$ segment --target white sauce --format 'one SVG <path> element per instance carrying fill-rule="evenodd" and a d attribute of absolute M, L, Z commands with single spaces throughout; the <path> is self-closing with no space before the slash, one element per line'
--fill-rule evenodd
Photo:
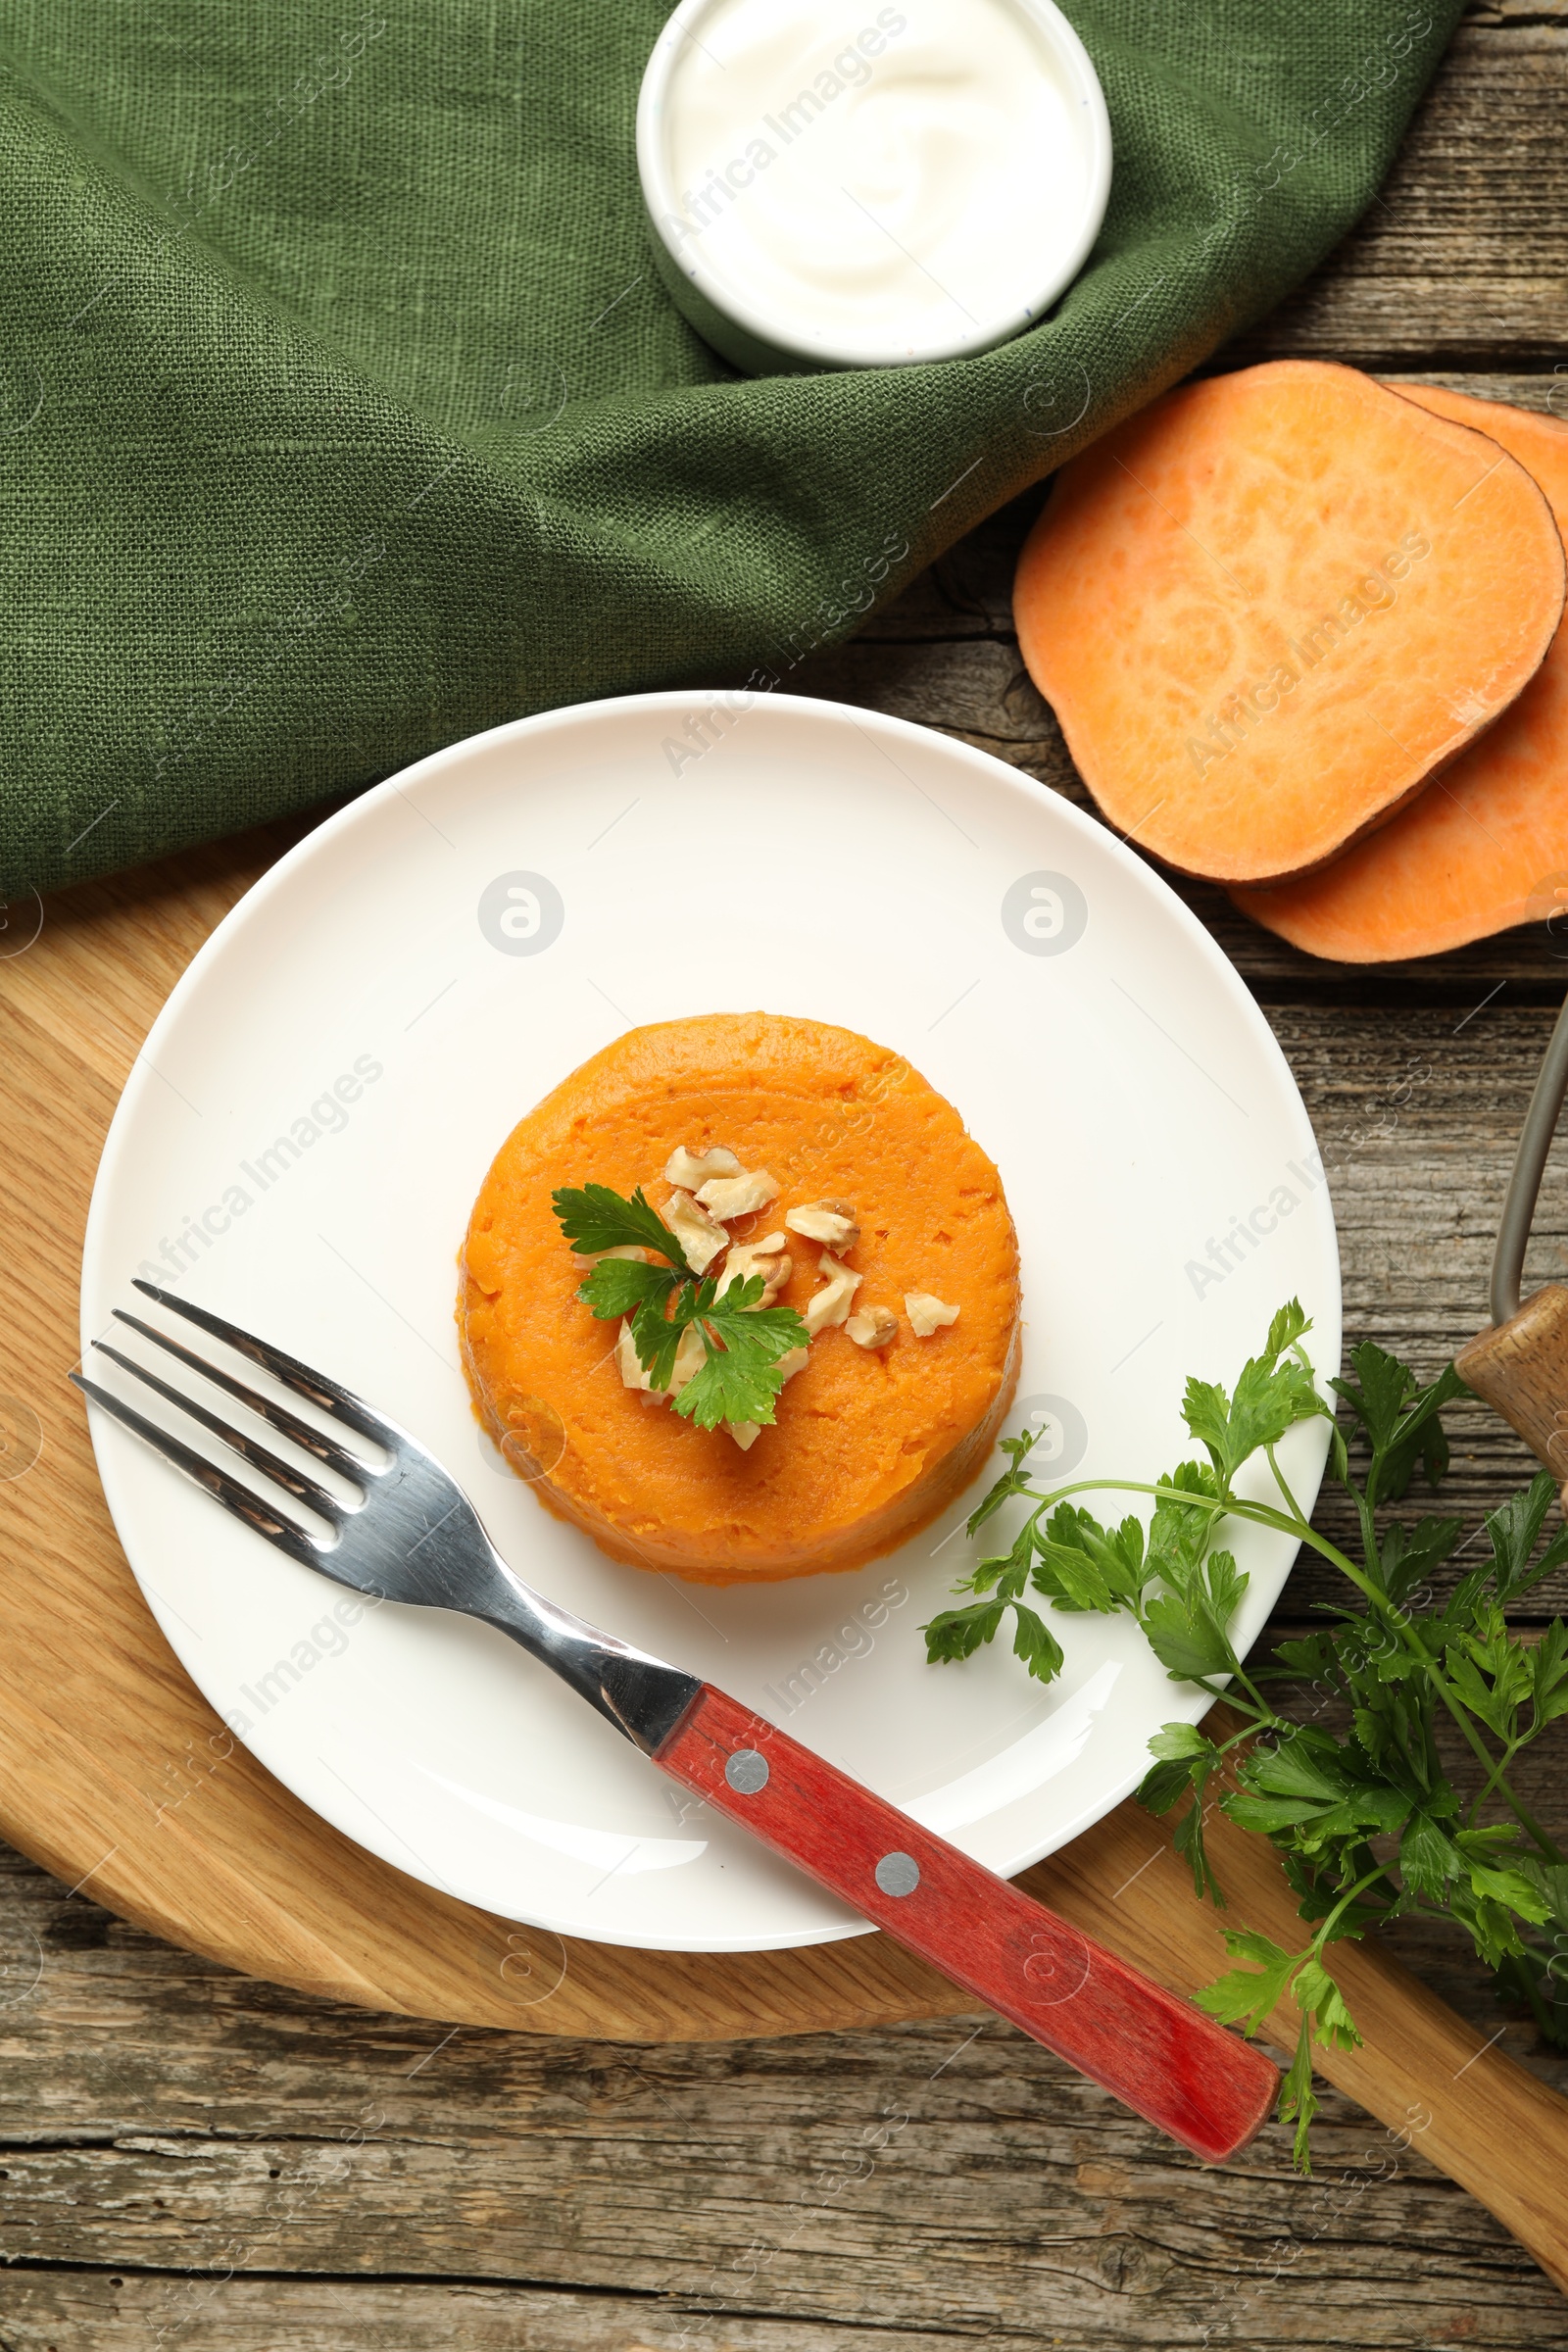
<path fill-rule="evenodd" d="M 785 348 L 849 364 L 881 364 L 988 348 L 1030 323 L 1078 267 L 1103 205 L 1109 147 L 1093 71 L 1018 0 L 716 0 L 680 18 L 687 31 L 672 50 L 659 132 L 674 211 L 660 223 L 679 270 Z"/>

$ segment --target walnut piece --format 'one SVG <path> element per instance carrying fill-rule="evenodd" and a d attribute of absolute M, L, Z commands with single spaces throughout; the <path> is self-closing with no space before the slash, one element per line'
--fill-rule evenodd
<path fill-rule="evenodd" d="M 663 1170 L 664 1179 L 672 1185 L 695 1194 L 703 1184 L 714 1178 L 733 1176 L 741 1173 L 741 1163 L 736 1155 L 725 1148 L 715 1146 L 701 1153 L 693 1153 L 687 1147 L 679 1147 L 671 1154 Z"/>
<path fill-rule="evenodd" d="M 716 1256 L 728 1246 L 729 1236 L 689 1194 L 677 1187 L 661 1213 L 679 1243 L 688 1265 L 700 1277 Z"/>
<path fill-rule="evenodd" d="M 818 1260 L 823 1285 L 807 1303 L 803 1317 L 809 1337 L 813 1339 L 824 1330 L 844 1324 L 850 1314 L 856 1291 L 863 1280 L 863 1276 L 846 1266 L 825 1250 Z"/>
<path fill-rule="evenodd" d="M 624 1387 L 644 1394 L 645 1401 L 663 1402 L 678 1393 L 706 1362 L 706 1348 L 699 1333 L 690 1326 L 683 1332 L 677 1348 L 668 1391 L 658 1391 L 653 1388 L 651 1374 L 641 1363 L 633 1339 L 631 1319 L 622 1321 L 614 1352 Z"/>
<path fill-rule="evenodd" d="M 777 1182 L 766 1168 L 710 1179 L 702 1185 L 696 1197 L 712 1217 L 726 1221 L 753 1213 L 776 1200 L 779 1189 Z"/>
<path fill-rule="evenodd" d="M 897 1331 L 897 1316 L 889 1309 L 879 1304 L 862 1308 L 849 1317 L 844 1327 L 849 1338 L 864 1349 L 880 1349 L 889 1344 Z"/>
<path fill-rule="evenodd" d="M 695 1326 L 689 1324 L 682 1333 L 676 1351 L 667 1394 L 673 1398 L 703 1367 L 708 1358 L 708 1350 L 702 1336 Z"/>
<path fill-rule="evenodd" d="M 614 1353 L 624 1386 L 631 1390 L 651 1393 L 651 1376 L 642 1365 L 633 1341 L 631 1322 L 629 1318 L 621 1323 Z"/>
<path fill-rule="evenodd" d="M 574 1267 L 587 1272 L 608 1258 L 643 1263 L 653 1263 L 652 1252 L 638 1246 L 621 1246 L 598 1252 L 571 1252 Z"/>
<path fill-rule="evenodd" d="M 785 1216 L 785 1225 L 789 1230 L 826 1245 L 840 1254 L 852 1250 L 861 1237 L 854 1205 L 841 1200 L 823 1200 L 789 1210 Z"/>
<path fill-rule="evenodd" d="M 959 1307 L 946 1303 L 932 1294 L 916 1292 L 905 1295 L 905 1307 L 915 1335 L 920 1338 L 931 1336 L 940 1327 L 950 1326 L 958 1319 Z"/>
<path fill-rule="evenodd" d="M 722 1298 L 731 1287 L 756 1275 L 762 1276 L 764 1288 L 758 1304 L 764 1307 L 774 1304 L 780 1292 L 788 1281 L 793 1269 L 792 1259 L 786 1254 L 763 1251 L 760 1246 L 732 1244 L 716 1286 L 715 1298 Z"/>

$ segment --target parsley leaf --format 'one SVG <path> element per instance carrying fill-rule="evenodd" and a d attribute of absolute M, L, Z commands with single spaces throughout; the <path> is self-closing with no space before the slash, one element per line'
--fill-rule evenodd
<path fill-rule="evenodd" d="M 678 1280 L 672 1269 L 624 1259 L 605 1258 L 592 1269 L 575 1294 L 600 1320 L 634 1314 L 644 1303 L 661 1303 L 666 1298 Z"/>
<path fill-rule="evenodd" d="M 1531 1561 L 1548 1511 L 1557 1497 L 1558 1482 L 1550 1471 L 1543 1469 L 1527 1489 L 1515 1494 L 1501 1508 L 1486 1515 L 1485 1523 L 1494 1555 L 1491 1574 L 1498 1599 L 1504 1603 L 1516 1599 L 1568 1558 L 1568 1528 L 1560 1529 L 1538 1560 Z"/>
<path fill-rule="evenodd" d="M 1147 1578 L 1144 1563 L 1145 1534 L 1137 1518 L 1129 1517 L 1114 1529 L 1102 1528 L 1088 1510 L 1063 1502 L 1034 1539 L 1037 1557 L 1031 1574 L 1036 1588 L 1066 1611 L 1109 1613 L 1140 1599 Z"/>
<path fill-rule="evenodd" d="M 1026 1663 L 1031 1676 L 1043 1682 L 1050 1682 L 1060 1672 L 1064 1662 L 1064 1653 L 1043 1619 L 1034 1611 L 1021 1603 L 1014 1603 L 1013 1653 Z"/>
<path fill-rule="evenodd" d="M 1319 2104 L 1312 2086 L 1312 2045 L 1313 2020 L 1309 2014 L 1302 2013 L 1295 2051 L 1291 2065 L 1282 2082 L 1278 2112 L 1282 2122 L 1295 2122 L 1294 2158 L 1297 2168 L 1304 2174 L 1310 2174 L 1309 2137 L 1310 2125 L 1318 2110 Z"/>
<path fill-rule="evenodd" d="M 1227 1972 L 1196 1995 L 1199 2005 L 1224 2023 L 1240 2025 L 1247 2036 L 1254 2035 L 1289 1995 L 1294 2001 L 1300 2019 L 1295 2054 L 1281 2086 L 1279 2112 L 1282 2121 L 1296 2123 L 1295 2159 L 1300 2171 L 1310 2172 L 1307 2132 L 1319 2105 L 1312 2087 L 1312 2050 L 1315 2034 L 1338 2047 L 1359 2046 L 1360 2038 L 1337 1983 L 1318 1956 L 1315 1943 L 1293 1955 L 1264 1935 L 1249 1931 L 1226 1931 L 1225 1941 L 1230 1957 L 1252 1964 Z"/>
<path fill-rule="evenodd" d="M 654 1392 L 669 1392 L 682 1340 L 694 1328 L 702 1343 L 705 1360 L 672 1399 L 676 1412 L 707 1430 L 721 1423 L 766 1425 L 774 1421 L 774 1401 L 786 1378 L 779 1359 L 809 1343 L 806 1325 L 794 1309 L 760 1305 L 766 1284 L 760 1273 L 730 1286 L 720 1298 L 716 1279 L 692 1277 L 675 1239 L 638 1187 L 628 1200 L 603 1184 L 558 1190 L 552 1200 L 566 1241 L 584 1254 L 631 1247 L 659 1251 L 668 1263 L 655 1266 L 632 1258 L 600 1257 L 575 1294 L 599 1319 L 629 1317 L 633 1347 Z"/>
<path fill-rule="evenodd" d="M 1229 1551 L 1218 1551 L 1182 1573 L 1181 1581 L 1149 1601 L 1142 1619 L 1150 1644 L 1172 1679 L 1204 1682 L 1239 1671 L 1239 1662 L 1226 1629 L 1249 1581 Z"/>
<path fill-rule="evenodd" d="M 568 1244 L 584 1255 L 623 1247 L 642 1247 L 662 1255 L 684 1277 L 689 1272 L 680 1245 L 638 1186 L 628 1200 L 605 1185 L 592 1183 L 580 1188 L 561 1188 L 552 1193 L 553 1207 Z"/>
<path fill-rule="evenodd" d="M 1362 1343 L 1350 1353 L 1355 1380 L 1334 1379 L 1330 1385 L 1350 1409 L 1353 1421 L 1373 1455 L 1364 1493 L 1368 1503 L 1398 1499 L 1407 1490 L 1417 1459 L 1423 1461 L 1429 1485 L 1436 1488 L 1448 1466 L 1448 1447 L 1439 1415 L 1446 1402 L 1470 1394 L 1449 1363 L 1435 1382 L 1423 1388 L 1411 1368 L 1371 1341 Z M 1338 1473 L 1349 1484 L 1346 1470 Z"/>
<path fill-rule="evenodd" d="M 1027 1457 L 1037 1441 L 1037 1431 L 1026 1429 L 1016 1437 L 1001 1439 L 1001 1450 L 1009 1457 L 1009 1468 L 993 1485 L 966 1522 L 967 1532 L 972 1535 L 1012 1495 L 1028 1491 Z"/>
<path fill-rule="evenodd" d="M 932 1657 L 964 1658 L 994 1639 L 1031 1588 L 1065 1621 L 1088 1612 L 1131 1615 L 1171 1677 L 1211 1690 L 1222 1677 L 1240 1725 L 1219 1742 L 1191 1722 L 1167 1723 L 1153 1739 L 1138 1800 L 1167 1819 L 1199 1892 L 1224 1905 L 1203 1839 L 1215 1798 L 1231 1825 L 1269 1838 L 1311 1938 L 1298 1953 L 1243 1927 L 1228 1937 L 1233 1967 L 1200 1997 L 1211 2012 L 1253 2033 L 1268 2014 L 1293 2001 L 1300 2024 L 1280 2105 L 1306 2167 L 1314 2047 L 1352 2045 L 1357 2032 L 1325 1956 L 1332 1945 L 1400 1916 L 1446 1919 L 1464 1928 L 1479 1958 L 1529 2005 L 1542 2034 L 1568 2049 L 1568 1858 L 1530 1812 L 1512 1779 L 1519 1752 L 1568 1715 L 1568 1625 L 1557 1619 L 1537 1636 L 1509 1622 L 1518 1603 L 1568 1563 L 1568 1527 L 1550 1527 L 1557 1480 L 1546 1470 L 1485 1519 L 1491 1558 L 1476 1558 L 1455 1516 L 1390 1517 L 1419 1469 L 1435 1488 L 1449 1464 L 1443 1410 L 1470 1393 L 1449 1364 L 1429 1381 L 1371 1340 L 1352 1348 L 1328 1434 L 1328 1477 L 1346 1488 L 1359 1533 L 1358 1559 L 1316 1535 L 1299 1511 L 1274 1450 L 1298 1423 L 1327 1412 L 1302 1345 L 1309 1327 L 1298 1301 L 1287 1302 L 1232 1387 L 1195 1377 L 1186 1384 L 1182 1415 L 1202 1455 L 1152 1481 L 1087 1481 L 1052 1488 L 1031 1475 L 1029 1437 L 1007 1442 L 1008 1466 L 971 1519 L 975 1528 L 1009 1504 L 1024 1506 L 1010 1548 L 979 1563 L 959 1589 L 977 1596 L 925 1629 Z M 1341 1598 L 1321 1604 L 1330 1624 L 1279 1643 L 1267 1667 L 1243 1661 L 1231 1632 L 1248 1580 L 1236 1553 L 1237 1527 L 1250 1519 L 1309 1541 L 1344 1576 Z M 1079 1496 L 1102 1483 L 1145 1495 L 1148 1515 L 1102 1525 Z M 1264 1690 L 1306 1681 L 1321 1694 L 1302 1721 Z M 1262 1456 L 1278 1496 L 1263 1504 L 1240 1473 Z M 1020 1622 L 1013 1647 L 1038 1674 L 1039 1638 Z M 1465 1744 L 1467 1784 L 1451 1768 L 1456 1734 Z"/>
<path fill-rule="evenodd" d="M 1062 1649 L 1043 1619 L 1020 1599 L 1028 1582 L 1035 1541 L 1032 1521 L 1021 1530 L 1010 1552 L 981 1560 L 959 1589 L 992 1595 L 960 1609 L 942 1612 L 924 1627 L 929 1662 L 951 1662 L 963 1659 L 994 1639 L 1009 1605 L 1014 1615 L 1013 1653 L 1024 1662 L 1031 1676 L 1044 1683 L 1054 1680 L 1065 1663 Z"/>
<path fill-rule="evenodd" d="M 1208 1897 L 1223 1909 L 1226 1901 L 1208 1863 L 1204 1841 L 1205 1792 L 1209 1777 L 1222 1760 L 1222 1751 L 1197 1726 L 1181 1721 L 1165 1725 L 1149 1742 L 1155 1761 L 1136 1793 L 1138 1801 L 1153 1814 L 1166 1814 L 1188 1793 L 1192 1800 L 1177 1826 L 1174 1840 L 1177 1853 L 1188 1862 L 1199 1898 Z"/>
<path fill-rule="evenodd" d="M 1411 1529 L 1396 1521 L 1385 1529 L 1375 1560 L 1368 1563 L 1385 1592 L 1396 1603 L 1405 1603 L 1449 1556 L 1458 1541 L 1464 1523 L 1456 1518 L 1425 1516 Z"/>
<path fill-rule="evenodd" d="M 696 1308 L 696 1287 L 688 1281 L 674 1290 L 672 1296 L 650 1297 L 639 1305 L 630 1322 L 633 1348 L 654 1391 L 669 1391 L 680 1342 Z"/>
<path fill-rule="evenodd" d="M 1245 1930 L 1226 1930 L 1224 1938 L 1229 1957 L 1251 1962 L 1250 1968 L 1230 1970 L 1195 1995 L 1199 2006 L 1223 2023 L 1240 2025 L 1247 2035 L 1254 2035 L 1285 1995 L 1288 1981 L 1298 1959 L 1262 1934 Z"/>
<path fill-rule="evenodd" d="M 921 1629 L 925 1633 L 928 1658 L 930 1662 L 956 1662 L 967 1658 L 992 1640 L 1001 1624 L 1006 1604 L 999 1600 L 988 1600 L 941 1612 Z"/>
<path fill-rule="evenodd" d="M 1181 1410 L 1191 1433 L 1208 1452 L 1216 1477 L 1227 1485 L 1241 1466 L 1260 1449 L 1276 1444 L 1297 1421 L 1327 1412 L 1317 1394 L 1310 1365 L 1295 1348 L 1310 1326 L 1295 1299 L 1275 1315 L 1263 1352 L 1245 1363 L 1231 1397 L 1220 1385 L 1189 1378 Z"/>
<path fill-rule="evenodd" d="M 809 1341 L 804 1322 L 793 1308 L 759 1306 L 765 1285 L 761 1275 L 753 1275 L 718 1298 L 712 1279 L 698 1285 L 685 1318 L 697 1328 L 707 1350 L 707 1361 L 674 1397 L 674 1411 L 709 1430 L 722 1421 L 770 1425 L 774 1420 L 773 1403 L 787 1377 L 777 1360 Z"/>

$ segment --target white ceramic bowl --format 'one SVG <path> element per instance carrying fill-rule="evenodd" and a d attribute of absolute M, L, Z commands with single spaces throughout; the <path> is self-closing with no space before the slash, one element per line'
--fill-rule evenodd
<path fill-rule="evenodd" d="M 1054 0 L 986 0 L 986 5 L 1017 21 L 1044 51 L 1059 86 L 1073 130 L 1062 148 L 1069 197 L 1062 214 L 1041 228 L 1039 255 L 1021 268 L 1004 303 L 960 325 L 961 304 L 952 326 L 900 338 L 875 321 L 838 318 L 813 322 L 800 312 L 789 313 L 724 262 L 702 233 L 681 233 L 683 192 L 678 186 L 670 153 L 682 68 L 733 0 L 681 0 L 654 46 L 641 86 L 635 125 L 638 166 L 660 273 L 677 307 L 709 343 L 736 367 L 753 375 L 885 367 L 978 355 L 1038 323 L 1081 270 L 1099 231 L 1108 199 L 1112 152 L 1109 122 L 1098 75 L 1082 42 Z M 902 0 L 901 17 L 906 8 L 918 35 L 922 0 Z"/>

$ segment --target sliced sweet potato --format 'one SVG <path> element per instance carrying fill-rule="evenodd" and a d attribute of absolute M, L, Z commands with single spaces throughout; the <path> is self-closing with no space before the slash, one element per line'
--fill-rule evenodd
<path fill-rule="evenodd" d="M 1540 666 L 1563 612 L 1565 556 L 1549 508 L 1524 467 L 1483 436 L 1337 365 L 1288 361 L 1186 385 L 1128 421 L 1065 467 L 1019 562 L 1014 613 L 1028 669 L 1056 711 L 1078 768 L 1108 820 L 1176 869 L 1237 885 L 1279 880 L 1317 868 L 1391 815 L 1511 704 Z"/>
<path fill-rule="evenodd" d="M 1508 710 L 1393 820 L 1319 873 L 1269 892 L 1237 892 L 1236 903 L 1260 923 L 1315 956 L 1344 962 L 1372 962 L 1430 956 L 1558 911 L 1568 899 L 1568 627 L 1562 624 L 1540 669 Z M 1568 425 L 1548 417 L 1441 389 L 1411 386 L 1403 396 L 1452 420 L 1481 428 L 1527 467 L 1547 498 L 1568 541 Z"/>

